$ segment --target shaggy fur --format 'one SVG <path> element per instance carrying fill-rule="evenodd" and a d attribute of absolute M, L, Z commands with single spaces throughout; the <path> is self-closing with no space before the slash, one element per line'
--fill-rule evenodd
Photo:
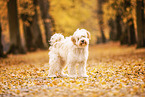
<path fill-rule="evenodd" d="M 88 75 L 86 73 L 86 65 L 88 57 L 88 48 L 90 36 L 90 34 L 87 30 L 83 29 L 79 30 L 78 28 L 74 33 L 73 36 L 68 37 L 64 38 L 65 37 L 61 34 L 55 34 L 51 37 L 50 41 L 51 43 L 49 55 L 49 62 L 50 66 L 49 73 L 49 77 L 63 76 L 74 77 L 88 77 Z M 63 70 L 65 66 L 68 66 L 68 75 L 63 73 Z M 80 64 L 78 66 L 78 74 L 77 76 L 76 68 L 76 64 Z"/>

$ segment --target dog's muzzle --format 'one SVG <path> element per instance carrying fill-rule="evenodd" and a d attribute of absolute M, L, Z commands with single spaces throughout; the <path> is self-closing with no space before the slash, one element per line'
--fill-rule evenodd
<path fill-rule="evenodd" d="M 81 40 L 80 42 L 80 46 L 84 46 L 87 45 L 87 41 L 85 40 Z"/>

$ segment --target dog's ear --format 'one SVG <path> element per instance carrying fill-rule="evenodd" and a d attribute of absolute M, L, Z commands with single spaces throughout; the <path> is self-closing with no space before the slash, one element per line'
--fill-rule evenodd
<path fill-rule="evenodd" d="M 79 31 L 79 27 L 78 29 L 75 31 Z"/>
<path fill-rule="evenodd" d="M 75 46 L 76 43 L 76 40 L 72 35 L 71 40 Z"/>
<path fill-rule="evenodd" d="M 90 39 L 91 39 L 90 31 L 89 33 L 87 30 L 87 38 Z"/>

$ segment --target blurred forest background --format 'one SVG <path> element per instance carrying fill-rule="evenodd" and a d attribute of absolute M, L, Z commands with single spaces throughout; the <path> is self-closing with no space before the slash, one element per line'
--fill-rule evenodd
<path fill-rule="evenodd" d="M 105 43 L 109 41 L 120 41 L 121 46 L 125 44 L 130 45 L 136 44 L 138 48 L 145 47 L 145 0 L 0 0 L 0 57 L 4 57 L 8 54 L 12 53 L 13 54 L 25 53 L 29 51 L 34 51 L 38 49 L 47 49 L 49 46 L 49 40 L 52 34 L 57 33 L 61 33 L 66 36 L 72 35 L 74 31 L 78 28 L 84 28 L 91 32 L 92 37 L 91 44 L 92 45 L 100 43 Z"/>

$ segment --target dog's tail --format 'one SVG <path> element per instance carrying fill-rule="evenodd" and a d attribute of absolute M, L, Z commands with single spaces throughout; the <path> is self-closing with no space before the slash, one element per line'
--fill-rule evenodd
<path fill-rule="evenodd" d="M 64 39 L 64 36 L 62 34 L 58 33 L 57 33 L 52 36 L 51 37 L 50 41 L 50 45 L 54 45 L 55 43 L 60 41 Z"/>

